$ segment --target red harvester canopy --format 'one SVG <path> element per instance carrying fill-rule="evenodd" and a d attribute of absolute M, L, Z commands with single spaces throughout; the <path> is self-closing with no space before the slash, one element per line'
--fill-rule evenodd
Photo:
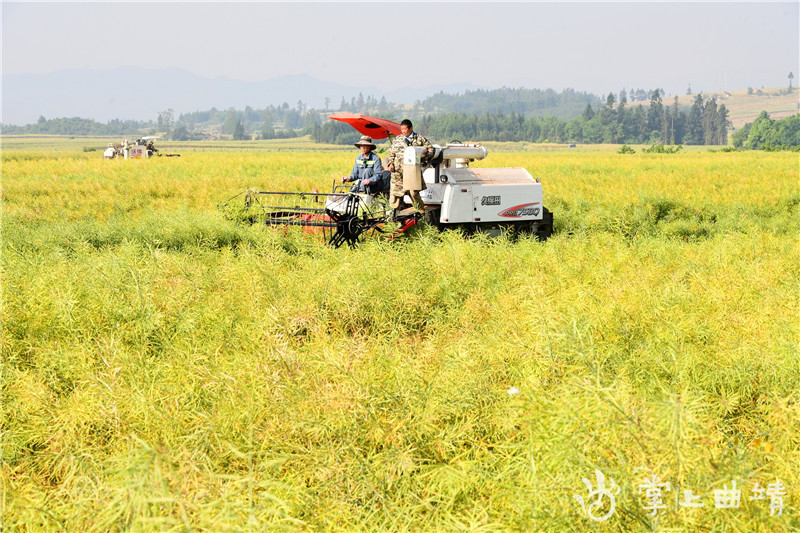
<path fill-rule="evenodd" d="M 364 115 L 345 112 L 331 114 L 329 118 L 344 122 L 349 124 L 362 134 L 367 135 L 374 139 L 382 139 L 386 138 L 390 135 L 396 136 L 401 134 L 400 125 L 392 121 L 388 120 Z"/>

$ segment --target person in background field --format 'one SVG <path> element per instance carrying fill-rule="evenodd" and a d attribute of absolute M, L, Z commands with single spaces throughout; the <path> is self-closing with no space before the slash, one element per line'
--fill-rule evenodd
<path fill-rule="evenodd" d="M 147 143 L 146 148 L 148 152 L 148 157 L 155 155 L 158 151 L 154 146 L 154 144 L 153 140 L 149 140 Z"/>
<path fill-rule="evenodd" d="M 372 151 L 377 148 L 373 142 L 371 137 L 367 136 L 361 136 L 360 140 L 353 145 L 361 149 L 362 153 L 356 158 L 354 166 L 350 176 L 345 176 L 341 177 L 342 183 L 351 182 L 357 182 L 350 192 L 365 192 L 369 188 L 374 188 L 378 179 L 381 175 L 383 170 L 381 160 L 379 156 Z"/>
<path fill-rule="evenodd" d="M 392 208 L 401 209 L 403 205 L 403 197 L 407 191 L 411 198 L 414 209 L 419 213 L 424 213 L 424 204 L 418 190 L 405 191 L 403 183 L 403 156 L 405 148 L 409 146 L 425 147 L 423 159 L 433 156 L 433 146 L 425 137 L 413 131 L 413 125 L 410 120 L 406 119 L 401 122 L 401 135 L 396 137 L 390 148 L 389 162 L 388 169 L 391 173 L 391 196 Z M 422 180 L 420 191 L 426 188 L 424 180 Z"/>

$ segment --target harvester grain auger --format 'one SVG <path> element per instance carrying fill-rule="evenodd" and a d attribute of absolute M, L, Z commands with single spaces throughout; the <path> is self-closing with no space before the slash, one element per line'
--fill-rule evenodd
<path fill-rule="evenodd" d="M 553 216 L 543 205 L 542 184 L 523 168 L 470 168 L 470 162 L 484 159 L 488 153 L 482 145 L 453 142 L 442 147 L 434 145 L 434 156 L 423 160 L 423 147 L 408 146 L 403 153 L 403 177 L 422 177 L 427 188 L 420 193 L 425 205 L 425 215 L 417 214 L 413 209 L 397 212 L 390 210 L 386 196 L 349 192 L 335 185 L 332 193 L 297 193 L 248 190 L 238 196 L 245 195 L 244 207 L 231 209 L 230 200 L 224 207 L 238 219 L 270 225 L 301 226 L 309 231 L 320 230 L 329 244 L 337 248 L 345 243 L 353 247 L 368 234 L 378 232 L 393 238 L 402 234 L 422 220 L 441 229 L 458 227 L 469 233 L 499 234 L 505 231 L 536 236 L 539 240 L 546 240 L 553 232 Z M 338 113 L 329 117 L 348 123 L 360 132 L 376 140 L 400 135 L 400 125 L 388 120 L 348 113 Z M 397 223 L 393 230 L 389 229 L 390 223 Z"/>

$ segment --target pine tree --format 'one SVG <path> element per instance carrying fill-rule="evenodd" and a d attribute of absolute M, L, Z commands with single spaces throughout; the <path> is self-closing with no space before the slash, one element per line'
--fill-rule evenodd
<path fill-rule="evenodd" d="M 723 104 L 719 106 L 717 113 L 717 131 L 718 133 L 717 144 L 724 145 L 728 145 L 728 127 L 730 126 L 729 113 L 725 105 Z"/>
<path fill-rule="evenodd" d="M 663 114 L 661 127 L 660 134 L 661 141 L 665 144 L 674 144 L 673 130 L 674 118 L 673 114 L 670 108 L 666 107 Z"/>
<path fill-rule="evenodd" d="M 627 97 L 624 88 L 620 94 L 620 98 L 616 113 L 616 129 L 614 137 L 614 142 L 617 143 L 626 141 L 628 135 L 626 123 L 628 119 L 627 115 L 629 114 L 626 108 L 627 102 Z"/>
<path fill-rule="evenodd" d="M 675 96 L 673 101 L 672 112 L 672 123 L 671 127 L 672 129 L 671 136 L 673 144 L 683 144 L 685 132 L 686 115 L 680 110 L 678 96 Z"/>
<path fill-rule="evenodd" d="M 702 121 L 703 113 L 703 98 L 701 93 L 695 96 L 695 98 L 687 120 L 687 133 L 684 142 L 688 144 L 698 145 L 703 143 L 703 125 Z"/>
<path fill-rule="evenodd" d="M 652 136 L 654 132 L 660 136 L 663 129 L 662 125 L 664 120 L 664 110 L 659 90 L 657 89 L 653 91 L 650 101 L 650 106 L 647 117 L 648 133 L 651 137 L 650 141 L 653 141 Z M 663 142 L 665 138 L 661 137 L 661 141 Z"/>
<path fill-rule="evenodd" d="M 716 100 L 713 98 L 704 105 L 702 116 L 703 136 L 703 144 L 708 145 L 716 144 L 719 137 L 718 131 L 717 108 Z"/>
<path fill-rule="evenodd" d="M 244 126 L 241 121 L 237 121 L 234 129 L 233 136 L 233 140 L 245 140 L 246 136 L 245 135 L 245 131 Z"/>

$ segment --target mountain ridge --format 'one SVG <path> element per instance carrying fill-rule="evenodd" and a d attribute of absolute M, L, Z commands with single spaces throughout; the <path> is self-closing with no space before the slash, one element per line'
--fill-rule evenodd
<path fill-rule="evenodd" d="M 156 118 L 159 112 L 172 108 L 176 115 L 212 108 L 217 109 L 278 106 L 287 103 L 294 108 L 298 101 L 321 110 L 327 97 L 332 107 L 338 106 L 342 98 L 349 101 L 360 93 L 365 97 L 371 95 L 379 100 L 383 97 L 396 104 L 409 104 L 441 91 L 456 92 L 486 88 L 469 83 L 458 83 L 417 87 L 404 87 L 387 91 L 372 87 L 353 87 L 317 79 L 308 74 L 284 75 L 258 82 L 241 81 L 221 76 L 206 78 L 177 67 L 155 69 L 127 66 L 122 66 L 107 70 L 66 69 L 44 74 L 2 74 L 2 124 L 17 125 L 36 122 L 41 115 L 47 118 L 74 116 L 104 122 L 114 119 L 150 120 Z"/>

